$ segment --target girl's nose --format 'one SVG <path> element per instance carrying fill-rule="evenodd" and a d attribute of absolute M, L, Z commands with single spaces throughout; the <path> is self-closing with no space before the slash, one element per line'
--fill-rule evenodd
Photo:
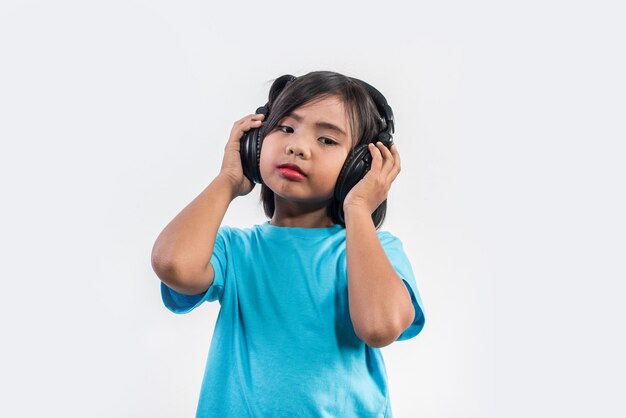
<path fill-rule="evenodd" d="M 308 151 L 305 146 L 304 146 L 299 142 L 293 143 L 293 142 L 289 144 L 288 144 L 286 148 L 287 155 L 288 154 L 294 154 L 297 156 L 304 158 L 308 157 L 309 152 Z"/>

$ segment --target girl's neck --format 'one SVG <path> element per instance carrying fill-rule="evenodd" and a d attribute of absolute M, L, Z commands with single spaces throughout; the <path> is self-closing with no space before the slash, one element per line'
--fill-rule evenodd
<path fill-rule="evenodd" d="M 269 221 L 270 225 L 285 227 L 318 228 L 323 228 L 332 226 L 335 224 L 332 219 L 327 213 L 327 206 L 330 202 L 319 202 L 315 204 L 306 204 L 302 202 L 291 202 L 281 199 L 275 198 L 275 209 L 271 220 Z"/>
<path fill-rule="evenodd" d="M 268 224 L 275 226 L 288 227 L 315 228 L 323 228 L 333 226 L 335 223 L 326 214 L 326 209 L 322 214 L 316 212 L 303 214 L 292 216 L 281 216 L 276 210 Z"/>

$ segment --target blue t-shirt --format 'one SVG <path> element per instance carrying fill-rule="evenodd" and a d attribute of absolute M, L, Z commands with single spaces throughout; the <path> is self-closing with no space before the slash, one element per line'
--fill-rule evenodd
<path fill-rule="evenodd" d="M 387 417 L 392 417 L 385 366 L 380 349 L 368 346 L 356 336 L 349 315 L 346 264 L 346 230 L 340 225 L 322 228 L 280 227 L 266 223 L 243 229 L 225 226 L 219 228 L 211 260 L 215 275 L 213 284 L 205 293 L 191 296 L 180 294 L 161 282 L 162 299 L 166 307 L 176 313 L 187 313 L 206 301 L 217 301 L 221 304 L 212 339 L 197 408 L 197 417 L 302 417 Z M 409 290 L 415 310 L 415 320 L 397 339 L 404 340 L 414 337 L 422 330 L 425 321 L 421 300 L 411 266 L 399 239 L 386 231 L 376 231 L 389 260 Z"/>

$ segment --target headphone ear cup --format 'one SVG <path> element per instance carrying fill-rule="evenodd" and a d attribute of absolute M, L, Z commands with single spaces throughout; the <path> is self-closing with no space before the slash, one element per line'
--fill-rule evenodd
<path fill-rule="evenodd" d="M 263 138 L 260 137 L 261 128 L 253 128 L 244 133 L 244 134 L 240 140 L 240 155 L 243 172 L 246 177 L 253 183 L 261 184 L 260 165 L 260 155 Z M 263 114 L 267 119 L 269 112 L 269 104 L 257 108 L 255 112 L 257 114 Z"/>
<path fill-rule="evenodd" d="M 240 141 L 240 154 L 242 167 L 244 175 L 253 183 L 261 183 L 260 171 L 259 167 L 261 144 L 260 135 L 260 128 L 252 128 L 243 135 Z"/>
<path fill-rule="evenodd" d="M 338 177 L 334 192 L 337 203 L 335 207 L 335 214 L 342 224 L 344 224 L 343 203 L 350 190 L 364 177 L 371 167 L 372 158 L 371 153 L 368 148 L 368 144 L 361 144 L 354 149 L 347 158 Z"/>

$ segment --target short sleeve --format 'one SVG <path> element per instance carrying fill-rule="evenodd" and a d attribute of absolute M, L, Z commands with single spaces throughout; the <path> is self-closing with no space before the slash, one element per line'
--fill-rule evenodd
<path fill-rule="evenodd" d="M 171 311 L 179 314 L 188 313 L 197 307 L 205 301 L 209 302 L 217 300 L 221 303 L 227 269 L 227 248 L 229 227 L 223 226 L 218 229 L 213 252 L 210 261 L 215 273 L 213 283 L 205 292 L 195 295 L 186 295 L 178 292 L 161 282 L 161 294 L 164 305 Z"/>
<path fill-rule="evenodd" d="M 413 321 L 409 327 L 398 337 L 396 341 L 406 340 L 415 337 L 423 329 L 425 322 L 425 318 L 423 309 L 423 305 L 410 262 L 404 250 L 400 239 L 385 231 L 380 231 L 379 234 L 380 241 L 387 256 L 397 273 L 403 281 L 409 291 L 415 312 L 415 316 Z"/>

